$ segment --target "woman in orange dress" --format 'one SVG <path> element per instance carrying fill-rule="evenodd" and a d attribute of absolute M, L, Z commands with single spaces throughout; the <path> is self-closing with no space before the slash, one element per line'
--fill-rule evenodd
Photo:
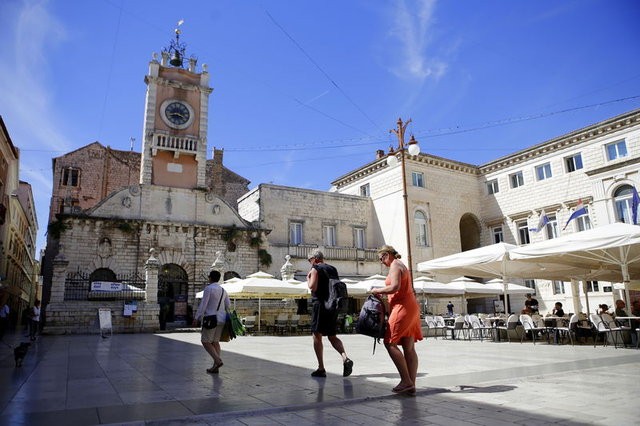
<path fill-rule="evenodd" d="M 423 339 L 421 330 L 419 306 L 416 299 L 408 268 L 399 260 L 402 256 L 391 246 L 386 245 L 378 250 L 379 258 L 382 263 L 390 269 L 385 282 L 385 287 L 372 289 L 372 294 L 388 294 L 388 299 L 391 312 L 389 316 L 387 329 L 384 341 L 385 346 L 400 375 L 400 382 L 392 391 L 399 393 L 415 393 L 418 364 L 418 358 L 415 348 L 415 342 Z M 398 345 L 402 347 L 401 351 Z"/>

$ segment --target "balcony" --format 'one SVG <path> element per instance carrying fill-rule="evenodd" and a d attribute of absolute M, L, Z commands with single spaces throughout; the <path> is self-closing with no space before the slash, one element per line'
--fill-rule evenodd
<path fill-rule="evenodd" d="M 322 250 L 326 259 L 334 260 L 378 262 L 377 249 L 364 249 L 352 247 L 325 247 L 320 250 Z M 270 244 L 275 248 L 285 248 L 288 250 L 288 254 L 294 259 L 296 258 L 307 259 L 309 254 L 318 248 L 318 245 L 298 245 L 276 244 Z"/>
<path fill-rule="evenodd" d="M 153 136 L 152 154 L 155 155 L 158 150 L 173 151 L 177 156 L 181 153 L 190 154 L 196 154 L 198 149 L 198 139 L 185 136 L 175 136 L 159 133 L 155 133 Z"/>

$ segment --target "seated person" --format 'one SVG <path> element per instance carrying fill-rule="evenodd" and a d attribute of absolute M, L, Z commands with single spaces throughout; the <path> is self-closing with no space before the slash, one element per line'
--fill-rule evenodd
<path fill-rule="evenodd" d="M 554 307 L 551 314 L 559 317 L 563 317 L 564 316 L 564 312 L 562 306 L 563 306 L 561 302 L 556 302 Z"/>
<path fill-rule="evenodd" d="M 631 311 L 633 316 L 640 316 L 640 299 L 637 299 L 632 302 L 632 309 Z"/>
<path fill-rule="evenodd" d="M 626 313 L 625 309 L 626 305 L 624 301 L 620 299 L 617 299 L 615 303 L 616 307 L 615 312 L 615 316 L 618 317 L 626 317 L 630 316 Z"/>
<path fill-rule="evenodd" d="M 609 310 L 608 305 L 604 304 L 600 304 L 599 307 L 597 314 L 600 315 L 605 314 L 609 315 Z"/>

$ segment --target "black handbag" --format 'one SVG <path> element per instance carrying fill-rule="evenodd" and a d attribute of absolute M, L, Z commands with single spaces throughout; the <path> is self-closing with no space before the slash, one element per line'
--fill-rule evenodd
<path fill-rule="evenodd" d="M 203 316 L 202 327 L 205 329 L 212 329 L 216 327 L 217 325 L 217 314 L 215 315 L 211 315 Z M 225 295 L 224 289 L 223 288 L 223 292 L 219 301 L 216 312 L 219 311 L 222 299 Z"/>
<path fill-rule="evenodd" d="M 203 317 L 202 327 L 206 329 L 212 329 L 216 327 L 217 325 L 217 315 L 209 315 Z"/>

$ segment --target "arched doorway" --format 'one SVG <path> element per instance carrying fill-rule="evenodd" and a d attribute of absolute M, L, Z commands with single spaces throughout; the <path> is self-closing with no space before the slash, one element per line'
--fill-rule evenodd
<path fill-rule="evenodd" d="M 480 238 L 481 234 L 479 222 L 476 216 L 467 212 L 462 217 L 459 224 L 461 247 L 461 251 L 465 251 L 481 247 L 480 246 Z"/>
<path fill-rule="evenodd" d="M 185 270 L 177 264 L 165 264 L 160 268 L 160 272 L 158 278 L 158 302 L 160 306 L 160 328 L 163 329 L 187 325 L 187 300 L 188 276 Z"/>

